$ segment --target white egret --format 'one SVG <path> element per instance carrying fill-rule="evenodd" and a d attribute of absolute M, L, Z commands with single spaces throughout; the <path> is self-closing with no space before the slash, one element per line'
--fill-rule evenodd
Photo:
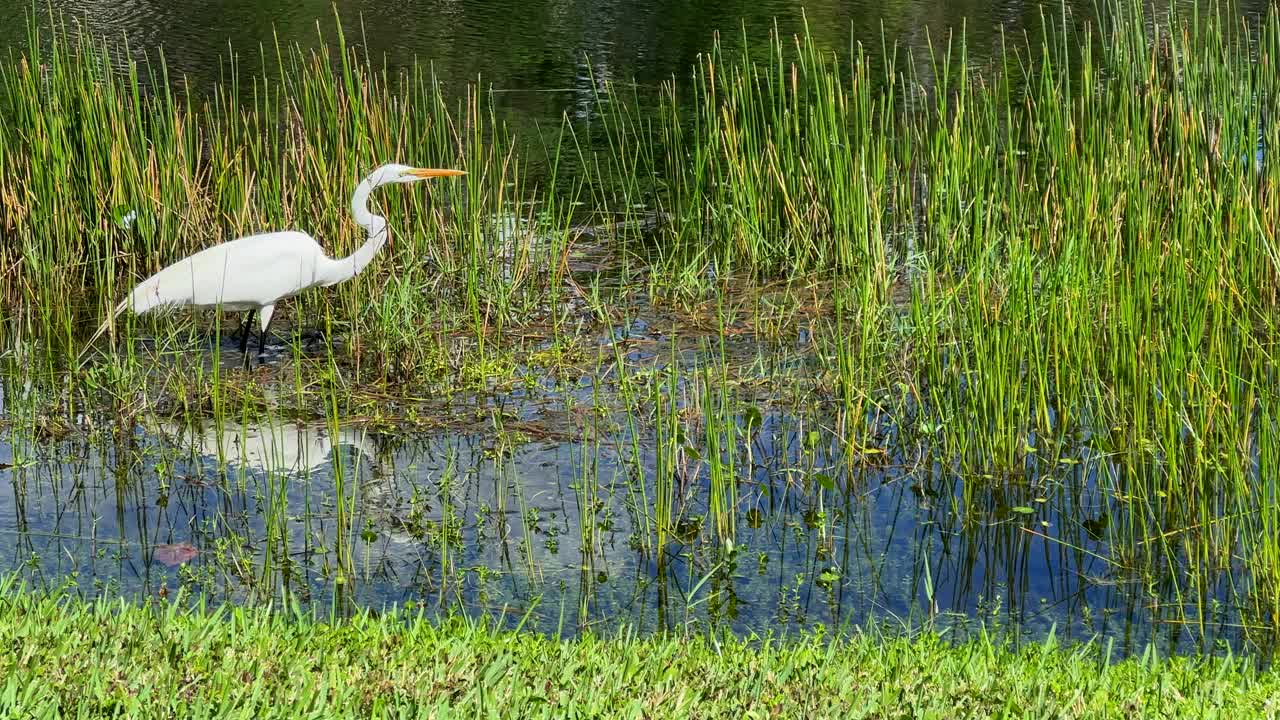
<path fill-rule="evenodd" d="M 254 315 L 259 314 L 259 354 L 263 351 L 264 338 L 277 302 L 313 287 L 328 287 L 358 275 L 383 247 L 387 237 L 386 218 L 369 212 L 368 199 L 373 189 L 390 183 L 407 184 L 431 178 L 465 175 L 464 171 L 449 169 L 422 169 L 396 164 L 383 164 L 360 182 L 351 198 L 351 211 L 357 224 L 367 229 L 368 239 L 351 256 L 331 259 L 310 235 L 296 231 L 280 231 L 242 237 L 200 251 L 169 266 L 140 282 L 93 335 L 80 358 L 106 330 L 115 318 L 128 309 L 139 315 L 164 307 L 220 307 L 227 310 L 248 312 L 243 327 L 240 349 L 248 363 L 247 349 L 249 332 Z"/>

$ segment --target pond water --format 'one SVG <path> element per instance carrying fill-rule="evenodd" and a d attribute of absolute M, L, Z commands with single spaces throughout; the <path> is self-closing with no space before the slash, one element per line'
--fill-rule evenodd
<path fill-rule="evenodd" d="M 960 636 L 980 625 L 1019 637 L 1107 638 L 1117 658 L 1156 643 L 1163 651 L 1212 651 L 1241 645 L 1228 574 L 1209 593 L 1223 611 L 1188 629 L 1178 587 L 1127 574 L 1109 559 L 1107 524 L 1128 512 L 1112 489 L 1113 464 L 1081 447 L 1072 467 L 1029 468 L 1027 478 L 976 481 L 897 445 L 891 422 L 871 417 L 855 451 L 842 440 L 839 407 L 804 389 L 808 359 L 797 347 L 737 338 L 725 355 L 694 339 L 675 340 L 639 318 L 601 339 L 601 357 L 622 359 L 613 370 L 557 377 L 526 376 L 516 389 L 455 397 L 448 401 L 397 399 L 398 413 L 436 418 L 428 429 L 380 429 L 367 416 L 293 420 L 292 352 L 277 343 L 250 387 L 266 396 L 230 401 L 210 415 L 189 417 L 141 396 L 120 416 L 93 411 L 64 420 L 38 415 L 22 400 L 31 385 L 8 363 L 0 393 L 7 431 L 0 431 L 0 533 L 9 548 L 0 565 L 43 587 L 72 586 L 78 592 L 171 597 L 181 587 L 219 601 L 246 602 L 293 597 L 325 613 L 409 603 L 437 612 L 462 610 L 565 636 L 623 626 L 648 631 L 794 632 L 816 625 L 847 627 L 871 621 L 912 628 L 929 621 Z M 729 363 L 759 375 L 762 388 L 734 387 L 725 428 L 708 429 L 720 376 L 706 373 Z M 729 513 L 717 513 L 710 449 L 715 434 L 740 478 Z M 233 378 L 240 361 L 230 338 L 205 357 Z M 672 510 L 665 536 L 657 535 L 659 486 L 670 489 Z"/>
<path fill-rule="evenodd" d="M 20 359 L 0 375 L 0 529 L 0 571 L 19 571 L 39 585 L 152 597 L 186 587 L 234 603 L 291 596 L 337 612 L 405 603 L 501 616 L 505 622 L 567 635 L 622 626 L 648 631 L 713 627 L 745 633 L 860 624 L 870 619 L 908 627 L 930 620 L 961 633 L 977 624 L 1014 629 L 1016 636 L 1114 639 L 1117 657 L 1156 644 L 1166 651 L 1209 651 L 1242 646 L 1227 573 L 1198 600 L 1222 610 L 1187 628 L 1181 588 L 1125 576 L 1109 558 L 1106 525 L 1125 512 L 1110 483 L 1116 468 L 1082 444 L 1068 469 L 1030 467 L 1024 478 L 968 484 L 965 475 L 897 445 L 892 424 L 872 418 L 869 439 L 855 451 L 844 440 L 838 406 L 801 388 L 809 360 L 801 345 L 742 339 L 725 355 L 653 330 L 657 319 L 641 308 L 632 323 L 600 338 L 602 356 L 625 358 L 615 371 L 554 378 L 531 374 L 516 388 L 441 401 L 404 401 L 437 421 L 415 429 L 390 429 L 358 415 L 296 420 L 290 409 L 290 354 L 278 352 L 258 375 L 271 394 L 203 421 L 155 410 L 156 397 L 125 402 L 134 411 L 114 419 L 92 409 L 64 420 L 34 414 Z M 719 28 L 731 36 L 744 22 L 756 37 L 775 21 L 784 34 L 806 23 L 817 40 L 842 51 L 852 37 L 879 48 L 881 28 L 909 52 L 923 54 L 926 38 L 964 24 L 975 52 L 1039 27 L 1041 9 L 1035 3 L 848 2 L 794 2 L 337 2 L 345 28 L 392 67 L 429 59 L 443 78 L 461 84 L 479 77 L 501 94 L 500 108 L 514 125 L 534 126 L 590 105 L 600 78 L 633 79 L 647 87 L 688 71 Z M 168 64 L 198 87 L 218 80 L 227 48 L 251 57 L 260 45 L 333 37 L 331 3 L 231 2 L 54 2 L 95 32 L 124 35 L 138 54 L 162 47 Z M 718 509 L 706 407 L 718 384 L 702 370 L 725 362 L 771 369 L 773 390 L 734 389 L 723 457 L 734 457 L 741 481 L 728 511 Z M 648 416 L 634 396 L 659 386 L 671 372 L 671 416 Z M 673 522 L 659 533 L 654 516 L 655 497 L 670 491 Z M 0 43 L 20 47 L 26 38 L 18 22 L 0 28 Z M 680 433 L 670 457 L 660 457 L 666 420 Z M 218 350 L 228 372 L 239 363 L 229 339 Z M 29 5 L 0 0 L 0 12 L 19 18 Z M 1268 5 L 1261 0 L 1237 9 L 1256 16 Z M 1079 2 L 1083 18 L 1095 3 Z"/>
<path fill-rule="evenodd" d="M 1083 30 L 1098 4 L 1090 0 L 1067 0 L 1061 5 L 1006 0 L 958 3 L 941 0 L 849 1 L 742 0 L 707 2 L 600 0 L 552 1 L 472 0 L 411 2 L 251 2 L 244 0 L 213 0 L 201 3 L 52 1 L 49 6 L 93 33 L 126 38 L 135 57 L 152 55 L 161 47 L 168 67 L 197 87 L 206 87 L 224 76 L 229 49 L 238 55 L 246 72 L 258 70 L 263 47 L 271 52 L 277 42 L 314 46 L 335 39 L 335 8 L 351 43 L 358 44 L 393 68 L 406 67 L 416 60 L 431 63 L 442 81 L 458 86 L 476 80 L 498 92 L 508 121 L 520 127 L 572 117 L 593 104 L 593 94 L 605 80 L 628 81 L 650 88 L 673 77 L 686 78 L 717 32 L 731 46 L 745 33 L 756 50 L 767 50 L 759 40 L 775 27 L 786 38 L 806 27 L 818 46 L 847 55 L 852 41 L 864 44 L 874 68 L 880 64 L 882 39 L 898 44 L 901 63 L 910 54 L 921 67 L 929 64 L 928 42 L 963 27 L 973 61 L 980 62 L 1007 42 L 1035 46 L 1045 16 Z M 24 46 L 27 33 L 19 19 L 30 10 L 30 3 L 0 0 L 0 16 L 16 19 L 0 28 L 0 46 Z M 1256 19 L 1267 11 L 1267 0 L 1244 0 L 1223 6 L 1223 11 Z"/>

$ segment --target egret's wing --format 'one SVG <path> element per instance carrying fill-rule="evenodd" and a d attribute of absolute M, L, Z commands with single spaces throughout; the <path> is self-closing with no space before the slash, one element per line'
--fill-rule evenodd
<path fill-rule="evenodd" d="M 324 253 L 318 244 L 306 234 L 297 232 L 278 232 L 246 237 L 206 249 L 167 267 L 141 282 L 132 292 L 130 304 L 134 312 L 141 313 L 164 306 L 196 306 L 261 307 L 315 285 L 317 263 Z"/>

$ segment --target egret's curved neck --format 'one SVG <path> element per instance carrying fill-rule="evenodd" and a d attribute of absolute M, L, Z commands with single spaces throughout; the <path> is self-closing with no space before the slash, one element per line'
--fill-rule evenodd
<path fill-rule="evenodd" d="M 375 172 L 360 182 L 351 198 L 351 211 L 355 221 L 368 232 L 368 239 L 352 254 L 344 258 L 331 260 L 327 267 L 322 270 L 324 287 L 333 285 L 358 275 L 373 259 L 382 248 L 387 238 L 387 224 L 384 217 L 371 213 L 368 208 L 369 196 L 377 186 L 374 182 L 374 177 L 379 173 Z"/>

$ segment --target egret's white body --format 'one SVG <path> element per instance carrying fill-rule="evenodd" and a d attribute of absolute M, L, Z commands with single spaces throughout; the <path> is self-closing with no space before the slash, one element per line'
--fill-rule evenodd
<path fill-rule="evenodd" d="M 338 264 L 325 256 L 323 249 L 307 234 L 293 230 L 247 236 L 203 250 L 161 270 L 137 285 L 120 307 L 141 314 L 164 306 L 220 307 L 233 311 L 260 311 L 262 327 L 268 324 L 275 303 L 312 287 L 332 284 L 342 280 L 329 264 Z"/>
<path fill-rule="evenodd" d="M 373 189 L 391 183 L 410 183 L 429 178 L 465 174 L 456 170 L 420 169 L 389 163 L 377 169 L 359 184 L 352 197 L 351 208 L 355 221 L 369 233 L 366 242 L 351 255 L 340 259 L 330 258 L 313 238 L 303 232 L 285 231 L 257 234 L 233 240 L 202 250 L 163 269 L 139 283 L 118 306 L 89 341 L 89 346 L 108 329 L 113 319 L 126 310 L 139 314 L 170 307 L 218 307 L 234 311 L 249 311 L 240 350 L 247 348 L 248 328 L 254 312 L 260 316 L 260 348 L 277 302 L 314 287 L 327 287 L 356 276 L 370 263 L 385 243 L 387 226 L 384 218 L 368 211 L 368 199 Z"/>

